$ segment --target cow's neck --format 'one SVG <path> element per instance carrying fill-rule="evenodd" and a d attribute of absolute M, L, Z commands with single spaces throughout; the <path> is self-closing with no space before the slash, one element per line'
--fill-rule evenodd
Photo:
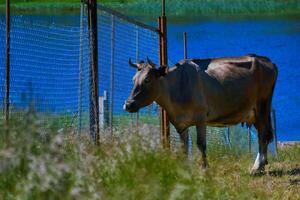
<path fill-rule="evenodd" d="M 158 93 L 159 93 L 158 97 L 156 101 L 160 106 L 166 110 L 169 116 L 171 121 L 178 131 L 184 130 L 187 127 L 193 124 L 198 123 L 199 120 L 203 120 L 207 115 L 207 109 L 208 109 L 204 93 L 209 90 L 213 95 L 209 95 L 209 97 L 214 97 L 218 92 L 217 87 L 210 88 L 205 86 L 206 81 L 210 85 L 214 85 L 213 81 L 208 75 L 203 73 L 202 79 L 203 77 L 204 81 L 202 81 L 193 77 L 192 80 L 196 82 L 191 84 L 198 84 L 202 91 L 197 91 L 197 98 L 194 98 L 194 96 L 189 97 L 185 90 L 191 88 L 188 82 L 185 86 L 178 73 L 183 73 L 180 71 L 175 69 L 168 73 L 165 77 L 161 78 Z M 174 91 L 178 92 L 174 97 Z M 191 94 L 195 91 L 190 91 Z M 179 87 L 183 85 L 185 87 Z M 188 106 L 192 104 L 194 106 Z M 210 90 L 214 90 L 213 92 Z"/>
<path fill-rule="evenodd" d="M 166 78 L 161 78 L 160 83 L 158 94 L 159 94 L 157 100 L 156 98 L 156 103 L 157 103 L 169 113 L 171 113 L 174 108 L 173 108 L 174 106 L 172 102 L 171 101 L 169 90 L 169 88 L 168 84 L 166 80 Z"/>
<path fill-rule="evenodd" d="M 163 78 L 160 80 L 159 95 L 156 101 L 162 108 L 166 110 L 170 120 L 177 130 L 179 132 L 181 132 L 186 129 L 189 125 L 190 119 L 187 118 L 189 117 L 184 116 L 186 112 L 182 112 L 182 107 L 176 102 L 173 101 L 171 97 L 171 89 L 172 85 L 169 84 L 171 78 L 172 79 L 169 74 L 167 76 Z"/>

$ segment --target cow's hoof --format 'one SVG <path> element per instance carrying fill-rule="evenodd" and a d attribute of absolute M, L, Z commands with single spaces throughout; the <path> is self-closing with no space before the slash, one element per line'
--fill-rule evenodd
<path fill-rule="evenodd" d="M 265 173 L 265 167 L 263 166 L 258 167 L 260 168 L 254 167 L 253 167 L 251 171 L 250 170 L 250 174 L 253 176 L 257 176 L 262 175 Z"/>
<path fill-rule="evenodd" d="M 260 175 L 264 174 L 265 166 L 268 162 L 267 161 L 266 156 L 265 156 L 262 154 L 258 153 L 254 164 L 250 173 L 252 174 L 250 175 Z"/>
<path fill-rule="evenodd" d="M 208 166 L 207 160 L 205 159 L 201 159 L 200 164 L 201 169 L 206 169 Z"/>

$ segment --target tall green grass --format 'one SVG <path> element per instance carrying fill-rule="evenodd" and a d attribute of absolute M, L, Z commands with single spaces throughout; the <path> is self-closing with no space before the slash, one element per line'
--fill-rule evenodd
<path fill-rule="evenodd" d="M 38 119 L 29 114 L 25 119 L 15 121 L 11 120 L 8 137 L 5 136 L 5 127 L 0 125 L 0 199 L 57 199 L 150 199 L 260 199 L 299 199 L 300 177 L 300 149 L 296 147 L 281 150 L 279 160 L 271 160 L 265 175 L 255 177 L 249 176 L 249 169 L 253 160 L 246 154 L 234 149 L 230 150 L 218 143 L 211 142 L 208 147 L 208 156 L 210 167 L 206 170 L 201 170 L 198 163 L 199 155 L 195 153 L 193 158 L 187 159 L 182 153 L 165 150 L 160 146 L 159 134 L 148 130 L 138 133 L 132 133 L 129 129 L 125 129 L 114 136 L 102 136 L 100 146 L 94 146 L 85 134 L 79 137 L 71 133 L 58 134 L 55 130 L 46 134 L 40 129 Z"/>
<path fill-rule="evenodd" d="M 215 15 L 259 15 L 261 14 L 281 15 L 300 14 L 300 0 L 287 0 L 283 1 L 273 0 L 238 0 L 191 0 L 187 1 L 183 0 L 167 0 L 166 5 L 168 16 L 192 16 Z M 141 16 L 147 15 L 148 16 L 157 16 L 161 14 L 161 0 L 99 0 L 98 2 L 118 9 L 122 12 Z M 64 0 L 60 1 L 56 0 L 45 1 L 39 0 L 17 0 L 12 2 L 13 9 L 17 11 L 33 11 L 57 9 L 60 8 L 65 10 L 78 11 L 80 4 L 78 0 Z M 4 0 L 3 3 L 0 7 L 4 8 Z"/>
<path fill-rule="evenodd" d="M 195 15 L 218 15 L 227 14 L 231 15 L 238 14 L 266 14 L 270 13 L 277 14 L 295 12 L 300 12 L 300 1 L 296 0 L 279 1 L 277 0 L 251 0 L 253 1 L 245 0 L 194 0 L 187 1 L 177 0 L 169 0 L 165 2 L 168 15 L 174 16 Z M 131 5 L 126 9 L 130 10 L 143 13 L 155 14 L 156 15 L 160 13 L 159 7 L 161 6 L 161 0 L 154 0 L 150 3 L 146 0 L 140 0 Z"/>

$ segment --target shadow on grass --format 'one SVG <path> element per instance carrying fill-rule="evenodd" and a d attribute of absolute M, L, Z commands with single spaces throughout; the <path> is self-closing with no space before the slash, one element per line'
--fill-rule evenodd
<path fill-rule="evenodd" d="M 268 175 L 276 177 L 279 177 L 287 175 L 290 176 L 295 176 L 300 175 L 300 168 L 295 168 L 287 170 L 282 169 L 278 169 L 270 170 L 268 173 Z M 299 179 L 298 181 L 300 181 Z"/>
<path fill-rule="evenodd" d="M 274 169 L 266 171 L 264 170 L 254 173 L 256 174 L 251 174 L 252 177 L 262 177 L 266 175 L 268 175 L 272 177 L 292 176 L 296 176 L 300 175 L 300 168 L 296 167 L 298 168 L 288 169 L 290 170 L 280 169 Z M 291 184 L 300 185 L 300 178 L 295 178 L 297 179 L 290 180 L 290 182 Z"/>

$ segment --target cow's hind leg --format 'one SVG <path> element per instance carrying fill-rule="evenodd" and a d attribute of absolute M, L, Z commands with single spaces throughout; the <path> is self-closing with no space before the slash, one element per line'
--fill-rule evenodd
<path fill-rule="evenodd" d="M 273 137 L 273 133 L 272 129 L 270 113 L 271 109 L 271 103 L 269 102 L 265 102 L 260 105 L 260 111 L 257 117 L 255 124 L 254 124 L 258 132 L 258 137 L 259 151 L 253 167 L 251 173 L 254 174 L 263 171 L 266 164 L 268 164 L 267 158 L 267 154 L 268 144 L 272 141 Z"/>
<path fill-rule="evenodd" d="M 206 149 L 206 125 L 203 123 L 196 125 L 197 137 L 197 144 L 198 148 L 202 154 L 201 161 L 200 165 L 201 163 L 202 168 L 205 168 L 207 166 Z"/>

